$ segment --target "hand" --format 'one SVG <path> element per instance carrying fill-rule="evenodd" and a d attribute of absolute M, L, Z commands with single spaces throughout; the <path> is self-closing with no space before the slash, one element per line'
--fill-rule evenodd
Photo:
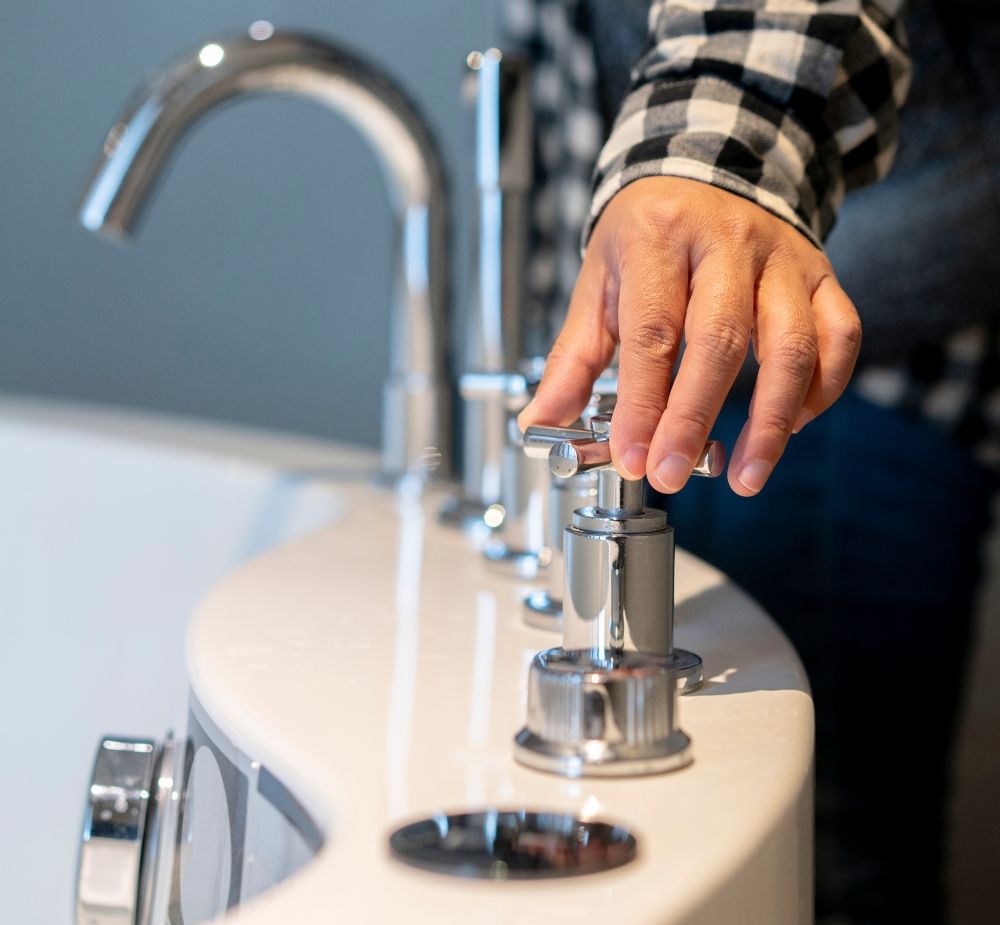
<path fill-rule="evenodd" d="M 751 496 L 762 490 L 792 434 L 829 407 L 847 387 L 860 348 L 861 328 L 854 306 L 839 285 L 826 256 L 789 224 L 740 196 L 697 181 L 656 176 L 635 181 L 616 194 L 603 211 L 588 245 L 564 326 L 551 351 L 536 396 L 519 417 L 521 429 L 536 423 L 568 425 L 587 405 L 593 383 L 609 363 L 619 341 L 619 392 L 613 420 L 611 452 L 615 468 L 629 480 L 647 475 L 653 488 L 676 493 L 686 482 L 751 345 L 760 366 L 747 421 L 730 456 L 728 483 L 738 495 Z M 671 380 L 683 339 L 685 350 L 675 380 Z"/>

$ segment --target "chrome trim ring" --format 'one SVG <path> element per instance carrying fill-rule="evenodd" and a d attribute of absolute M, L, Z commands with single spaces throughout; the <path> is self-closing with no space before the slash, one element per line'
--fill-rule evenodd
<path fill-rule="evenodd" d="M 670 664 L 675 673 L 678 693 L 684 695 L 696 691 L 702 687 L 704 676 L 703 664 L 700 656 L 687 650 L 675 647 L 669 657 Z"/>
<path fill-rule="evenodd" d="M 85 810 L 76 893 L 76 925 L 133 925 L 138 921 L 143 845 L 157 761 L 157 744 L 154 740 L 107 736 L 99 744 L 91 778 Z"/>
<path fill-rule="evenodd" d="M 634 860 L 637 853 L 636 838 L 627 829 L 597 820 L 583 820 L 558 812 L 538 812 L 525 809 L 491 809 L 437 815 L 401 826 L 392 833 L 389 840 L 390 853 L 395 859 L 418 869 L 454 876 L 504 881 L 558 878 L 598 873 L 617 868 Z"/>
<path fill-rule="evenodd" d="M 524 622 L 531 627 L 548 631 L 559 632 L 562 627 L 562 601 L 552 597 L 547 590 L 534 591 L 525 597 L 523 603 L 523 612 Z"/>
<path fill-rule="evenodd" d="M 487 544 L 482 553 L 490 569 L 496 573 L 533 580 L 547 570 L 552 553 L 547 549 L 533 551 L 514 548 L 503 542 L 494 541 Z"/>
<path fill-rule="evenodd" d="M 683 767 L 691 762 L 690 739 L 676 724 L 677 683 L 669 659 L 628 650 L 598 659 L 591 650 L 569 650 L 557 648 L 537 653 L 529 669 L 527 723 L 514 739 L 514 759 L 528 767 L 569 777 L 592 776 L 629 776 L 659 773 Z"/>
<path fill-rule="evenodd" d="M 151 800 L 148 811 L 145 844 L 141 867 L 138 924 L 143 925 L 159 925 L 167 921 L 177 828 L 179 817 L 179 801 L 183 772 L 183 750 L 168 731 L 160 748 L 154 779 Z"/>

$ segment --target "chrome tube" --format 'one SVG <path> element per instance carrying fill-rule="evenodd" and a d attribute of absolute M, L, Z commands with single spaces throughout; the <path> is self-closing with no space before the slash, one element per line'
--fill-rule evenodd
<path fill-rule="evenodd" d="M 142 210 L 177 145 L 201 117 L 231 101 L 248 95 L 275 93 L 310 98 L 346 118 L 366 140 L 379 160 L 396 223 L 396 291 L 391 320 L 390 374 L 384 390 L 383 470 L 392 476 L 448 467 L 450 434 L 448 389 L 445 381 L 447 276 L 447 199 L 442 159 L 425 123 L 404 93 L 385 75 L 347 50 L 308 35 L 276 31 L 257 24 L 247 33 L 214 39 L 152 78 L 132 100 L 108 134 L 78 214 L 85 228 L 118 239 L 133 234 Z"/>
<path fill-rule="evenodd" d="M 493 48 L 468 55 L 468 65 L 475 81 L 476 180 L 478 204 L 478 239 L 473 295 L 463 368 L 468 373 L 503 373 L 517 370 L 524 356 L 525 297 L 530 193 L 532 177 L 533 118 L 530 94 L 530 74 L 527 62 Z M 464 409 L 463 488 L 466 500 L 487 505 L 500 499 L 505 422 L 510 409 L 505 409 L 503 391 L 472 395 L 463 388 Z"/>

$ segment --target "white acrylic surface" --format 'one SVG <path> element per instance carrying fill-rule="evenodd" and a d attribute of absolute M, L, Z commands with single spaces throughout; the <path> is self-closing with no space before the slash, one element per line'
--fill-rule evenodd
<path fill-rule="evenodd" d="M 281 470 L 279 465 L 321 466 L 335 458 L 330 449 L 197 423 L 8 400 L 0 402 L 0 787 L 4 800 L 4 831 L 0 841 L 1 920 L 22 925 L 69 924 L 85 789 L 99 736 L 108 733 L 161 736 L 170 725 L 183 730 L 188 688 L 184 660 L 184 631 L 196 602 L 222 575 L 249 557 L 328 522 L 340 507 L 335 489 Z M 335 462 L 368 463 L 370 455 L 339 451 Z"/>
<path fill-rule="evenodd" d="M 0 408 L 0 608 L 3 632 L 0 677 L 4 724 L 2 779 L 10 824 L 0 844 L 5 920 L 52 925 L 68 920 L 83 789 L 97 736 L 109 731 L 158 735 L 181 714 L 187 690 L 181 636 L 194 602 L 214 583 L 188 634 L 188 668 L 193 689 L 213 718 L 242 749 L 269 766 L 324 824 L 328 845 L 307 869 L 250 902 L 238 916 L 243 925 L 324 922 L 532 922 L 608 920 L 618 923 L 785 923 L 810 921 L 812 704 L 798 659 L 768 618 L 715 570 L 681 553 L 678 562 L 678 643 L 702 653 L 710 680 L 703 691 L 681 702 L 680 722 L 694 740 L 694 765 L 675 774 L 634 780 L 568 781 L 522 768 L 512 761 L 510 739 L 523 720 L 527 663 L 533 652 L 557 641 L 520 621 L 521 584 L 492 575 L 460 534 L 437 526 L 433 514 L 440 499 L 402 502 L 357 478 L 325 485 L 280 469 L 333 465 L 356 469 L 371 461 L 363 454 L 134 418 L 8 406 Z M 640 860 L 616 872 L 582 879 L 529 884 L 457 881 L 401 867 L 385 851 L 388 830 L 403 821 L 435 812 L 488 806 L 559 810 L 629 825 L 640 839 Z M 247 557 L 325 524 L 327 528 L 220 577 Z"/>
<path fill-rule="evenodd" d="M 462 535 L 436 523 L 440 497 L 405 500 L 360 484 L 346 493 L 343 513 L 331 527 L 256 560 L 224 579 L 202 603 L 188 638 L 192 690 L 237 746 L 269 766 L 307 805 L 325 827 L 328 843 L 314 863 L 240 911 L 242 925 L 326 922 L 583 922 L 778 925 L 811 921 L 811 807 L 812 705 L 800 664 L 783 636 L 755 605 L 712 568 L 684 554 L 678 556 L 678 644 L 703 654 L 709 680 L 702 691 L 681 700 L 680 723 L 694 740 L 694 765 L 672 774 L 629 780 L 569 780 L 529 770 L 513 762 L 511 740 L 524 720 L 527 664 L 535 651 L 558 643 L 556 636 L 524 625 L 519 602 L 528 585 L 495 575 Z M 398 824 L 444 811 L 480 810 L 495 807 L 559 811 L 626 824 L 640 839 L 639 861 L 617 871 L 591 877 L 530 883 L 463 881 L 409 869 L 388 857 L 386 836 Z"/>

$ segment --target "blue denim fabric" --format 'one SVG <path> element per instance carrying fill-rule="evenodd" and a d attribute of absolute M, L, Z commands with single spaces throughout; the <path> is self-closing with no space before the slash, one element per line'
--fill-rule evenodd
<path fill-rule="evenodd" d="M 813 684 L 817 725 L 817 921 L 835 909 L 842 922 L 944 922 L 942 874 L 947 783 L 957 712 L 961 701 L 981 543 L 989 525 L 989 502 L 996 478 L 939 433 L 849 394 L 795 437 L 762 494 L 749 500 L 734 495 L 723 480 L 696 480 L 665 502 L 680 545 L 720 567 L 760 602 L 785 630 L 803 659 Z M 732 446 L 746 415 L 746 403 L 731 402 L 724 410 L 714 434 Z"/>

